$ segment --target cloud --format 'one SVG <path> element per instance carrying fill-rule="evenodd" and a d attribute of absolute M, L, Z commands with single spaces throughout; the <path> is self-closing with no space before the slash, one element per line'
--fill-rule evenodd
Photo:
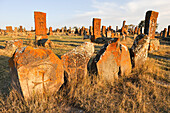
<path fill-rule="evenodd" d="M 127 24 L 133 24 L 138 25 L 138 24 L 141 20 L 145 19 L 145 15 L 146 11 L 151 10 L 157 11 L 159 12 L 158 21 L 159 25 L 158 29 L 159 31 L 163 29 L 165 27 L 167 27 L 170 22 L 170 0 L 131 0 L 125 3 L 120 3 L 117 1 L 113 1 L 105 2 L 107 1 L 102 2 L 97 0 L 93 0 L 91 5 L 92 9 L 92 10 L 84 12 L 81 12 L 81 11 L 76 14 L 76 18 L 80 18 L 87 19 L 95 17 L 99 17 L 103 20 L 103 24 L 106 25 L 111 25 L 115 26 L 119 25 L 121 28 L 122 21 L 125 20 L 127 21 Z"/>

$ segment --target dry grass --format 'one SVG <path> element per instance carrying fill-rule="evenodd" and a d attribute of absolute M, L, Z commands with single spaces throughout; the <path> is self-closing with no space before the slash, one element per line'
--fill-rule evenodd
<path fill-rule="evenodd" d="M 19 95 L 10 88 L 10 80 L 8 62 L 9 56 L 4 55 L 0 54 L 0 89 L 1 93 L 0 98 L 0 112 L 83 112 L 81 111 L 88 112 L 168 112 L 169 108 L 169 101 L 170 89 L 169 82 L 170 84 L 169 75 L 170 61 L 166 59 L 156 58 L 152 56 L 159 54 L 162 50 L 158 51 L 159 52 L 149 53 L 151 54 L 147 61 L 143 66 L 135 68 L 129 76 L 120 76 L 118 80 L 112 82 L 108 82 L 103 79 L 96 76 L 88 76 L 81 81 L 73 81 L 67 84 L 61 88 L 59 92 L 56 92 L 52 94 L 47 94 L 42 96 L 35 94 L 31 100 L 26 101 Z M 60 41 L 54 42 L 58 48 L 53 49 L 54 53 L 61 55 L 70 50 L 74 48 L 74 45 L 79 45 L 85 41 L 78 37 L 71 37 L 70 39 L 66 39 L 69 37 L 61 37 L 50 37 L 51 40 L 62 40 Z M 170 49 L 165 49 L 162 44 L 163 49 L 164 53 L 168 52 Z M 97 49 L 95 50 L 97 51 L 101 45 L 96 45 Z M 169 44 L 165 46 L 169 48 Z M 164 54 L 159 55 L 164 57 Z"/>

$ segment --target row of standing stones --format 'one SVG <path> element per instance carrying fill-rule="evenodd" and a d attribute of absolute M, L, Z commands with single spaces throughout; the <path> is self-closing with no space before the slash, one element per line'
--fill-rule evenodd
<path fill-rule="evenodd" d="M 79 81 L 83 78 L 87 76 L 92 76 L 97 75 L 103 78 L 108 81 L 113 81 L 119 78 L 119 75 L 126 76 L 131 73 L 132 67 L 136 66 L 143 63 L 147 59 L 149 46 L 149 42 L 150 40 L 148 36 L 143 34 L 137 36 L 132 46 L 129 51 L 127 46 L 121 42 L 119 38 L 114 38 L 107 42 L 95 56 L 94 51 L 94 45 L 90 42 L 86 42 L 79 46 L 75 48 L 71 51 L 61 56 L 61 59 L 52 52 L 52 50 L 45 48 L 34 48 L 30 46 L 20 48 L 16 49 L 15 53 L 13 55 L 9 60 L 10 71 L 12 80 L 12 85 L 14 89 L 26 99 L 30 98 L 36 92 L 43 94 L 47 92 L 51 92 L 58 91 L 60 88 L 66 81 L 69 82 L 74 80 Z"/>

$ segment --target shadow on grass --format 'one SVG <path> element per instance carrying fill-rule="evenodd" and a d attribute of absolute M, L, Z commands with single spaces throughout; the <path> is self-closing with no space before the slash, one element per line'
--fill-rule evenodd
<path fill-rule="evenodd" d="M 11 80 L 9 72 L 9 67 L 8 63 L 9 57 L 0 55 L 0 94 L 7 95 L 9 95 L 11 88 Z"/>
<path fill-rule="evenodd" d="M 81 41 L 74 41 L 66 40 L 68 41 L 60 40 L 54 39 L 56 40 L 52 40 L 50 41 L 57 42 L 63 42 L 76 43 L 80 43 L 80 44 L 85 42 Z"/>
<path fill-rule="evenodd" d="M 161 56 L 159 55 L 155 55 L 151 53 L 149 53 L 148 56 L 150 58 L 158 59 L 169 60 L 170 62 L 170 58 L 168 57 Z"/>

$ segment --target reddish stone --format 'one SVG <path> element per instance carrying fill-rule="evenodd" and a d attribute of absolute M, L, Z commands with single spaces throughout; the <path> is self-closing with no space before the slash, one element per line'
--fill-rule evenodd
<path fill-rule="evenodd" d="M 108 32 L 107 30 L 106 36 L 109 38 L 111 38 L 112 33 L 111 33 L 110 29 Z"/>
<path fill-rule="evenodd" d="M 16 51 L 13 55 L 13 57 L 9 59 L 9 64 L 11 72 L 12 85 L 19 93 L 23 95 L 26 99 L 32 96 L 37 92 L 40 94 L 45 93 L 51 94 L 49 93 L 58 91 L 61 86 L 64 82 L 64 73 L 62 61 L 50 50 L 48 49 L 39 49 L 28 46 L 26 47 Z"/>
<path fill-rule="evenodd" d="M 6 41 L 6 44 L 5 49 L 14 50 L 15 52 L 15 49 L 20 48 L 23 46 L 23 40 L 19 39 L 21 40 L 14 40 Z"/>
<path fill-rule="evenodd" d="M 17 31 L 18 33 L 18 28 L 16 26 L 14 29 L 15 34 Z"/>
<path fill-rule="evenodd" d="M 87 65 L 89 61 L 89 60 L 93 54 L 94 52 L 94 47 L 93 43 L 89 42 L 86 42 L 80 46 L 77 47 L 71 51 L 61 56 L 61 58 L 63 62 L 64 68 L 67 74 L 67 77 L 68 81 L 75 80 L 79 80 L 86 76 L 87 74 Z"/>
<path fill-rule="evenodd" d="M 128 75 L 131 71 L 132 66 L 131 65 L 131 61 L 129 51 L 126 45 L 120 43 L 120 39 L 118 38 L 113 38 L 113 39 L 108 42 L 110 43 L 106 43 L 103 47 L 97 54 L 93 60 L 90 66 L 93 73 L 97 73 L 99 75 L 103 77 L 107 80 L 112 81 L 115 79 L 113 78 L 118 78 L 118 74 L 124 75 Z"/>
<path fill-rule="evenodd" d="M 134 34 L 137 34 L 137 31 L 138 27 L 136 25 L 134 32 Z"/>
<path fill-rule="evenodd" d="M 155 51 L 159 50 L 160 44 L 159 40 L 157 39 L 150 39 L 149 48 L 149 52 Z"/>
<path fill-rule="evenodd" d="M 23 32 L 23 29 L 21 25 L 19 28 L 19 32 Z"/>
<path fill-rule="evenodd" d="M 133 66 L 141 65 L 142 64 L 146 61 L 148 54 L 149 43 L 150 39 L 149 36 L 142 34 L 140 35 L 138 35 L 135 39 L 133 44 L 131 48 L 131 52 L 129 53 L 131 53 L 131 57 Z"/>
<path fill-rule="evenodd" d="M 47 37 L 46 24 L 46 13 L 40 12 L 34 12 L 35 26 L 35 36 L 36 34 L 35 38 L 36 42 L 41 39 L 45 39 L 49 37 Z"/>
<path fill-rule="evenodd" d="M 94 42 L 96 38 L 101 37 L 101 33 L 100 29 L 101 25 L 101 19 L 95 18 L 93 18 L 93 37 L 91 39 L 92 42 Z"/>
<path fill-rule="evenodd" d="M 167 28 L 164 28 L 163 34 L 163 38 L 166 38 L 167 36 Z"/>
<path fill-rule="evenodd" d="M 155 34 L 157 22 L 157 18 L 159 13 L 154 11 L 148 11 L 146 12 L 145 21 L 145 28 L 144 33 L 148 35 L 150 38 L 151 39 L 155 38 Z"/>
<path fill-rule="evenodd" d="M 115 33 L 111 33 L 111 38 L 114 38 L 115 37 Z"/>
<path fill-rule="evenodd" d="M 138 30 L 137 34 L 140 35 L 141 34 L 140 29 L 139 27 Z"/>
<path fill-rule="evenodd" d="M 124 19 L 123 24 L 122 28 L 123 27 L 125 27 L 125 25 L 126 21 Z"/>
<path fill-rule="evenodd" d="M 6 32 L 12 32 L 13 30 L 12 31 L 12 26 L 6 26 Z"/>
<path fill-rule="evenodd" d="M 53 35 L 52 27 L 49 27 L 49 35 Z"/>

